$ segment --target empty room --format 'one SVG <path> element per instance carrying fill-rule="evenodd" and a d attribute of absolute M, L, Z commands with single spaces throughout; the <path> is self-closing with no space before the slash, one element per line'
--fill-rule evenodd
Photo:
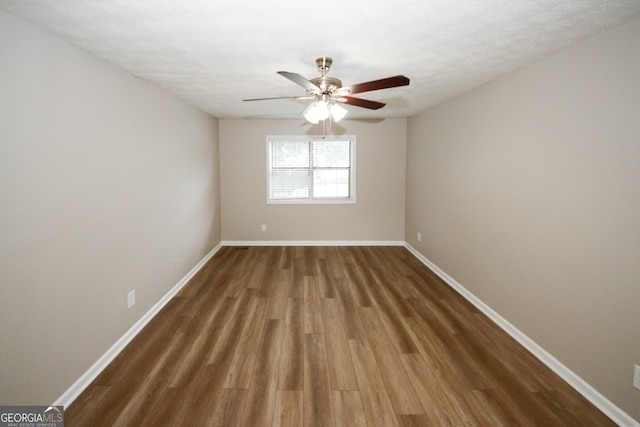
<path fill-rule="evenodd" d="M 459 0 L 376 0 L 365 2 L 142 0 L 138 1 L 0 0 L 0 425 L 105 426 L 616 426 L 640 427 L 640 8 L 638 0 Z"/>

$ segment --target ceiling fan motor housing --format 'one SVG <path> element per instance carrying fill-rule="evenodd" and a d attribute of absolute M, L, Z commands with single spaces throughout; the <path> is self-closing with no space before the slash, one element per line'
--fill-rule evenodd
<path fill-rule="evenodd" d="M 338 78 L 326 77 L 323 77 L 312 79 L 309 81 L 320 88 L 324 94 L 332 94 L 336 90 L 342 86 L 342 82 Z"/>
<path fill-rule="evenodd" d="M 339 79 L 331 77 L 327 77 L 326 75 L 329 71 L 333 61 L 331 57 L 321 57 L 316 59 L 316 63 L 319 71 L 321 72 L 322 76 L 318 78 L 312 79 L 309 81 L 321 89 L 323 94 L 327 94 L 331 95 L 338 89 L 342 87 L 342 83 Z"/>

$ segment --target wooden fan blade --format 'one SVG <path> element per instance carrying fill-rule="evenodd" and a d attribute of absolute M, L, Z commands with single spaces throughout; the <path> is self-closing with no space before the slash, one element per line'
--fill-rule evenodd
<path fill-rule="evenodd" d="M 306 100 L 315 98 L 315 95 L 310 95 L 308 96 L 293 96 L 277 97 L 257 98 L 247 99 L 243 99 L 243 101 L 257 101 L 266 100 L 285 99 Z"/>
<path fill-rule="evenodd" d="M 288 79 L 301 86 L 307 90 L 315 94 L 319 94 L 323 91 L 320 88 L 299 74 L 283 71 L 278 71 L 278 75 L 279 74 Z"/>
<path fill-rule="evenodd" d="M 410 79 L 402 75 L 398 75 L 391 77 L 362 83 L 340 88 L 338 91 L 339 93 L 352 94 L 378 90 L 402 86 L 409 85 Z"/>
<path fill-rule="evenodd" d="M 387 105 L 384 103 L 358 98 L 347 96 L 343 96 L 345 97 L 341 97 L 340 101 L 347 104 L 365 108 L 375 110 L 379 109 Z"/>

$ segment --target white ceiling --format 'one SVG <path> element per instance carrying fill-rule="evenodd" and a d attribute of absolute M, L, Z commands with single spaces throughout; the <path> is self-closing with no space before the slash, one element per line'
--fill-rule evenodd
<path fill-rule="evenodd" d="M 335 60 L 329 75 L 340 79 L 346 85 L 402 74 L 412 79 L 410 86 L 359 94 L 363 98 L 386 102 L 387 106 L 376 112 L 348 105 L 350 118 L 407 117 L 480 84 L 552 54 L 570 45 L 640 17 L 640 0 L 315 0 L 0 0 L 0 8 L 38 25 L 66 40 L 140 77 L 163 87 L 216 117 L 225 118 L 296 118 L 305 107 L 304 101 L 282 100 L 243 102 L 243 98 L 305 95 L 305 90 L 275 72 L 282 70 L 298 73 L 309 79 L 320 76 L 314 63 L 316 57 L 329 56 Z"/>

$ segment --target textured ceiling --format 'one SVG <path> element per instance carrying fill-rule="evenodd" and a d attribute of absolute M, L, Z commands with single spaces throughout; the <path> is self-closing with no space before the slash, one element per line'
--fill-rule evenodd
<path fill-rule="evenodd" d="M 357 96 L 388 103 L 382 110 L 373 111 L 347 105 L 350 118 L 407 117 L 480 84 L 552 54 L 570 45 L 640 17 L 640 0 L 370 0 L 366 1 L 332 0 L 315 1 L 293 0 L 0 0 L 0 8 L 33 23 L 137 76 L 163 87 L 216 117 L 227 118 L 298 118 L 305 105 L 304 101 L 286 100 L 243 102 L 243 98 L 304 95 L 304 89 L 275 73 L 281 70 L 299 73 L 309 79 L 320 76 L 314 63 L 316 57 L 329 56 L 335 60 L 329 75 L 340 79 L 347 85 L 403 73 L 412 80 L 410 86 L 365 93 Z"/>

